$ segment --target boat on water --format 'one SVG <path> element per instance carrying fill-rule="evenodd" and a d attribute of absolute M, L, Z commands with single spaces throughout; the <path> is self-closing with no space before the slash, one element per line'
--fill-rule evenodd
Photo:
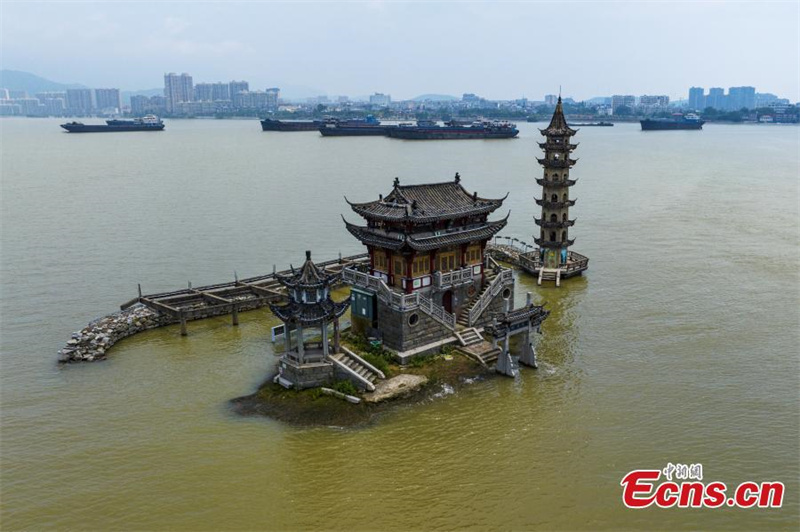
<path fill-rule="evenodd" d="M 263 131 L 316 131 L 325 125 L 325 122 L 321 120 L 280 120 L 265 118 L 260 121 Z"/>
<path fill-rule="evenodd" d="M 443 126 L 431 121 L 418 121 L 416 125 L 404 124 L 388 131 L 388 137 L 412 140 L 439 140 L 462 139 L 490 139 L 513 138 L 517 136 L 519 132 L 514 123 L 495 121 L 477 121 L 467 125 L 452 121 L 445 122 Z"/>
<path fill-rule="evenodd" d="M 613 127 L 614 125 L 613 123 L 609 122 L 604 122 L 600 121 L 602 122 L 590 123 L 576 123 L 570 124 L 570 126 L 583 127 Z"/>
<path fill-rule="evenodd" d="M 142 118 L 126 119 L 112 119 L 106 120 L 106 124 L 84 124 L 80 122 L 73 121 L 65 124 L 61 124 L 61 127 L 71 133 L 100 132 L 150 131 L 162 131 L 165 127 L 164 123 L 156 115 L 148 115 Z"/>
<path fill-rule="evenodd" d="M 364 118 L 343 120 L 334 119 L 325 122 L 319 129 L 320 133 L 324 136 L 388 136 L 388 131 L 399 127 L 395 125 L 384 125 L 371 114 Z"/>
<path fill-rule="evenodd" d="M 685 115 L 675 115 L 671 118 L 658 118 L 641 120 L 640 122 L 642 131 L 657 130 L 700 130 L 705 122 L 698 115 L 690 113 Z"/>

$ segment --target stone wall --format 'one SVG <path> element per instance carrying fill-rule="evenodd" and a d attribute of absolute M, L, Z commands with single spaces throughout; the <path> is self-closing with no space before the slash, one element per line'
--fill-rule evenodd
<path fill-rule="evenodd" d="M 58 353 L 58 360 L 62 363 L 99 360 L 104 359 L 109 348 L 121 339 L 143 331 L 178 322 L 176 318 L 169 317 L 140 304 L 136 304 L 126 309 L 119 311 L 94 321 L 90 323 L 80 331 L 73 333 L 71 338 L 67 343 Z"/>
<path fill-rule="evenodd" d="M 88 362 L 105 359 L 108 349 L 121 339 L 146 330 L 179 323 L 179 319 L 152 309 L 140 303 L 136 303 L 130 307 L 113 313 L 91 322 L 81 330 L 72 334 L 71 338 L 63 348 L 57 352 L 59 363 Z M 206 309 L 194 310 L 191 315 L 190 320 L 202 319 L 230 314 L 230 306 L 222 305 Z M 255 299 L 248 301 L 239 301 L 237 307 L 239 312 L 257 309 L 267 305 L 265 299 Z"/>
<path fill-rule="evenodd" d="M 378 305 L 378 327 L 382 333 L 383 344 L 390 349 L 401 352 L 444 339 L 454 334 L 451 330 L 419 309 L 404 311 L 395 310 L 379 300 Z"/>
<path fill-rule="evenodd" d="M 334 374 L 334 364 L 330 362 L 320 362 L 316 363 L 299 365 L 294 363 L 289 359 L 282 357 L 279 363 L 279 373 L 282 378 L 292 383 L 295 388 L 300 390 L 304 389 L 317 387 L 330 384 L 332 382 Z"/>

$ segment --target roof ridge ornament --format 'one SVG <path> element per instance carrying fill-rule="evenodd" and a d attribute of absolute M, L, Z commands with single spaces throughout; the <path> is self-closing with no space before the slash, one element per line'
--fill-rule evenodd
<path fill-rule="evenodd" d="M 454 180 L 456 184 L 460 183 L 461 179 L 461 177 L 458 171 L 455 174 Z"/>

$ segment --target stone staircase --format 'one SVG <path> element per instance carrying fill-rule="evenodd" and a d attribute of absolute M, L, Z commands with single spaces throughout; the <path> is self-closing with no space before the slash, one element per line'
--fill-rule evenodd
<path fill-rule="evenodd" d="M 371 391 L 375 391 L 375 383 L 380 379 L 385 379 L 385 375 L 379 370 L 345 347 L 342 347 L 340 353 L 331 354 L 329 357 L 339 368 L 349 375 L 356 385 Z"/>
<path fill-rule="evenodd" d="M 479 343 L 484 340 L 481 334 L 476 328 L 472 327 L 468 327 L 459 331 L 455 331 L 455 335 L 458 339 L 462 347 L 463 346 L 467 346 Z"/>
<path fill-rule="evenodd" d="M 470 311 L 476 306 L 485 292 L 490 289 L 492 282 L 498 275 L 492 270 L 487 270 L 486 275 L 486 280 L 481 291 L 476 294 L 470 301 L 468 305 L 463 308 L 457 319 L 457 324 L 465 328 L 470 328 L 469 319 Z"/>
<path fill-rule="evenodd" d="M 541 268 L 539 271 L 539 275 L 537 284 L 541 285 L 543 281 L 555 281 L 556 287 L 560 286 L 561 269 L 557 269 Z"/>
<path fill-rule="evenodd" d="M 474 359 L 483 365 L 488 367 L 496 361 L 501 350 L 493 347 L 491 343 L 483 339 L 468 345 L 457 348 L 466 355 Z"/>

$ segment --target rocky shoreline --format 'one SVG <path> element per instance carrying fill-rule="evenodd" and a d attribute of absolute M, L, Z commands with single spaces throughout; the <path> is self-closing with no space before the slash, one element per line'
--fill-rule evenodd
<path fill-rule="evenodd" d="M 166 316 L 139 303 L 93 321 L 81 330 L 74 333 L 63 348 L 58 351 L 58 363 L 89 362 L 105 359 L 108 350 L 117 342 L 127 337 L 143 331 L 176 323 L 177 319 Z"/>

